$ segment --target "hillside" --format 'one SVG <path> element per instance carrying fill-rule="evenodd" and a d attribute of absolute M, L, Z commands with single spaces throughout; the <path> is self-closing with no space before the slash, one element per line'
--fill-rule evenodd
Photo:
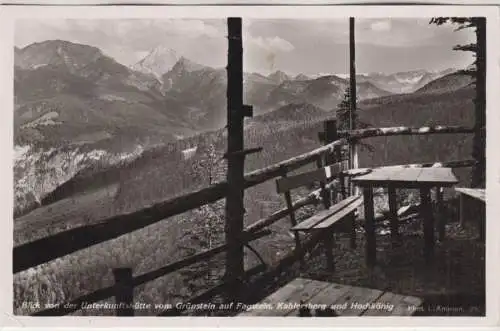
<path fill-rule="evenodd" d="M 473 78 L 469 75 L 457 72 L 439 78 L 430 82 L 422 87 L 415 92 L 418 93 L 444 93 L 455 90 L 468 87 L 473 83 Z"/>

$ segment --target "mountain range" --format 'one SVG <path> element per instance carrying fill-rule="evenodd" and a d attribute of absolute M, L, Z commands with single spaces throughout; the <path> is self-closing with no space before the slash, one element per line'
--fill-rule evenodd
<path fill-rule="evenodd" d="M 226 72 L 224 68 L 214 68 L 191 61 L 170 48 L 163 46 L 154 49 L 141 60 L 131 66 L 121 64 L 95 47 L 62 40 L 49 40 L 15 49 L 14 88 L 14 140 L 22 158 L 15 168 L 17 190 L 27 193 L 34 190 L 32 181 L 39 181 L 37 174 L 31 173 L 31 179 L 24 178 L 26 171 L 43 160 L 53 159 L 62 150 L 79 162 L 65 168 L 65 176 L 57 175 L 62 161 L 53 163 L 53 177 L 42 191 L 49 191 L 60 184 L 61 178 L 70 177 L 91 162 L 100 162 L 102 155 L 116 155 L 107 162 L 117 162 L 144 149 L 224 126 L 226 121 Z M 310 118 L 296 113 L 302 111 L 317 114 L 334 110 L 342 99 L 349 84 L 348 79 L 332 74 L 311 77 L 301 74 L 293 76 L 282 71 L 277 71 L 267 75 L 256 73 L 244 73 L 244 103 L 253 105 L 256 116 L 276 111 L 275 115 L 260 118 L 272 121 L 276 117 L 283 118 L 287 112 L 295 112 L 290 118 Z M 451 71 L 434 73 L 422 70 L 393 74 L 366 74 L 357 76 L 357 97 L 362 100 L 418 91 L 422 93 L 434 93 L 436 89 L 451 88 L 457 84 L 463 84 L 456 79 L 440 83 L 435 79 L 447 77 Z M 39 201 L 41 193 L 37 192 L 34 199 Z M 40 172 L 50 173 L 46 168 Z"/>

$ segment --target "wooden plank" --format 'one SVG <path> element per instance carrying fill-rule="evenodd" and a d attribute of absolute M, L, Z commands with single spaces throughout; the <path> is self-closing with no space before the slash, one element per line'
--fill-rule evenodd
<path fill-rule="evenodd" d="M 430 167 L 434 168 L 441 167 L 457 168 L 468 167 L 473 167 L 477 162 L 474 160 L 468 159 L 470 160 L 462 160 L 441 162 L 427 163 L 422 163 L 408 164 L 398 165 L 386 166 L 371 168 L 364 168 L 352 169 L 344 171 L 345 176 L 359 176 L 367 172 L 371 171 L 375 169 L 386 168 L 426 168 Z"/>
<path fill-rule="evenodd" d="M 288 208 L 283 208 L 260 220 L 259 220 L 245 228 L 245 233 L 252 233 L 265 228 L 273 224 L 284 217 L 288 216 Z M 293 205 L 293 209 L 296 210 L 304 206 L 316 204 L 320 201 L 321 191 L 319 189 L 312 192 L 306 196 L 295 201 Z M 330 183 L 324 186 L 327 188 L 332 188 L 334 183 Z"/>
<path fill-rule="evenodd" d="M 297 291 L 293 293 L 286 299 L 288 300 L 275 301 L 276 306 L 279 316 L 285 316 L 290 314 L 297 309 L 295 309 L 296 304 L 300 304 L 302 302 L 307 303 L 315 296 L 330 284 L 326 282 L 317 281 L 308 279 L 309 281 L 301 291 Z M 280 304 L 285 303 L 285 305 L 279 306 Z"/>
<path fill-rule="evenodd" d="M 346 309 L 341 309 L 337 312 L 339 316 L 359 316 L 363 314 L 369 307 L 369 305 L 379 298 L 383 293 L 383 291 L 368 288 L 349 286 L 349 290 L 337 298 L 337 300 L 332 304 L 342 304 L 346 305 Z"/>
<path fill-rule="evenodd" d="M 416 182 L 423 171 L 427 170 L 427 168 L 394 168 L 392 173 L 389 176 L 389 181 L 400 182 Z"/>
<path fill-rule="evenodd" d="M 362 198 L 359 196 L 352 196 L 332 206 L 330 209 L 326 210 L 326 209 L 321 211 L 304 221 L 295 226 L 290 230 L 295 231 L 302 231 L 307 230 L 313 227 L 317 224 L 321 222 L 326 218 L 333 214 L 338 212 L 356 201 Z"/>
<path fill-rule="evenodd" d="M 461 193 L 469 196 L 484 202 L 486 202 L 486 194 L 485 189 L 470 188 L 466 188 L 458 187 L 456 188 L 454 188 L 454 190 Z"/>
<path fill-rule="evenodd" d="M 347 162 L 343 161 L 335 164 L 311 171 L 295 175 L 282 178 L 276 180 L 277 192 L 282 193 L 298 187 L 304 186 L 310 184 L 314 182 L 323 181 L 337 176 L 343 171 L 347 168 Z"/>
<path fill-rule="evenodd" d="M 371 186 L 384 185 L 388 183 L 394 186 L 398 187 L 413 188 L 411 187 L 420 188 L 422 185 L 433 186 L 437 185 L 442 186 L 450 186 L 457 183 L 458 181 L 449 168 L 409 168 L 388 167 L 384 168 L 376 168 L 368 174 L 359 176 L 351 180 L 361 186 Z"/>
<path fill-rule="evenodd" d="M 430 184 L 438 184 L 441 186 L 450 186 L 459 182 L 453 173 L 452 168 L 422 168 L 420 174 L 417 179 L 417 182 L 421 183 Z"/>
<path fill-rule="evenodd" d="M 296 278 L 275 292 L 268 296 L 259 303 L 264 304 L 270 304 L 274 309 L 255 309 L 240 313 L 239 315 L 248 316 L 267 316 L 284 315 L 286 311 L 282 313 L 276 307 L 277 303 L 291 302 L 289 298 L 296 294 L 296 293 L 300 294 L 312 280 L 305 278 Z"/>
<path fill-rule="evenodd" d="M 394 172 L 402 169 L 381 168 L 375 168 L 368 172 L 367 174 L 352 178 L 352 181 L 358 184 L 366 183 L 375 181 L 376 182 L 387 181 Z"/>
<path fill-rule="evenodd" d="M 322 305 L 333 306 L 330 308 L 337 310 L 336 308 L 344 308 L 335 306 L 335 302 L 337 302 L 338 298 L 344 294 L 350 291 L 350 286 L 332 283 L 323 282 L 317 281 L 313 281 L 318 284 L 321 283 L 325 285 L 321 291 L 306 302 L 312 305 Z M 295 309 L 287 313 L 288 316 L 293 316 L 298 314 L 299 309 Z"/>
<path fill-rule="evenodd" d="M 348 216 L 350 214 L 354 212 L 362 203 L 362 199 L 360 199 L 356 201 L 357 202 L 351 204 L 345 208 L 327 218 L 321 222 L 315 225 L 312 229 L 313 230 L 327 229 L 331 227 L 337 222 Z"/>
<path fill-rule="evenodd" d="M 390 292 L 386 292 L 375 301 L 374 301 L 370 308 L 365 311 L 362 315 L 365 316 L 409 316 L 414 315 L 417 310 L 422 306 L 423 300 L 417 297 L 407 296 L 396 294 Z"/>

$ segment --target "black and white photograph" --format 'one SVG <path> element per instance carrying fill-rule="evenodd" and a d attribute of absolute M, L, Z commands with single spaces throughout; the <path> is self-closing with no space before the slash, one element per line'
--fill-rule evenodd
<path fill-rule="evenodd" d="M 493 231 L 491 219 L 486 222 L 487 151 L 487 98 L 493 97 L 490 75 L 492 62 L 491 21 L 483 14 L 456 15 L 454 10 L 422 11 L 416 6 L 399 15 L 379 11 L 372 17 L 358 8 L 335 15 L 309 16 L 298 6 L 295 15 L 245 15 L 244 8 L 218 15 L 156 15 L 136 17 L 21 16 L 12 20 L 12 106 L 13 178 L 12 231 L 12 267 L 12 312 L 14 316 L 132 317 L 310 317 L 332 317 L 328 325 L 345 317 L 487 317 L 486 248 Z"/>

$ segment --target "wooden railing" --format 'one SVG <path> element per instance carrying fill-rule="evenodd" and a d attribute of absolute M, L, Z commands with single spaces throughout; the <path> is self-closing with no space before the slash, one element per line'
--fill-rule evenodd
<path fill-rule="evenodd" d="M 55 259 L 137 230 L 161 221 L 167 221 L 167 218 L 216 201 L 225 197 L 227 190 L 227 182 L 221 182 L 208 187 L 158 203 L 138 211 L 105 219 L 96 224 L 82 226 L 17 246 L 13 251 L 13 267 L 14 273 L 20 272 Z M 339 139 L 308 152 L 272 165 L 244 174 L 244 190 L 280 176 L 306 165 L 317 161 L 319 157 L 331 156 L 338 151 L 339 147 L 363 138 L 400 135 L 418 135 L 464 133 L 474 133 L 473 129 L 461 126 L 436 126 L 419 128 L 397 127 L 356 130 L 352 132 L 338 131 Z M 118 300 L 132 301 L 131 290 L 135 287 L 226 251 L 228 248 L 227 243 L 173 263 L 154 271 L 132 278 L 132 271 L 115 270 L 116 285 L 101 289 L 54 308 L 38 312 L 33 315 L 61 315 L 70 313 L 79 309 L 82 302 L 93 303 L 114 296 Z M 287 209 L 281 209 L 246 227 L 241 241 L 246 244 L 271 233 L 268 227 L 288 215 Z M 432 166 L 455 167 L 471 167 L 477 163 L 473 160 L 459 160 L 435 163 L 398 165 L 402 167 L 427 167 Z M 319 189 L 293 203 L 294 209 L 320 202 L 322 198 Z M 264 270 L 262 265 L 246 271 L 245 277 L 253 275 Z M 116 313 L 123 315 L 133 314 L 132 310 L 121 307 Z M 228 283 L 223 283 L 208 291 L 211 293 L 224 289 Z M 352 169 L 346 172 L 347 176 L 356 175 L 357 169 Z M 326 188 L 332 188 L 336 183 L 330 182 Z M 327 132 L 325 136 L 336 136 L 336 132 L 332 134 Z M 331 123 L 324 128 L 333 127 Z M 287 262 L 293 260 L 289 255 Z"/>

